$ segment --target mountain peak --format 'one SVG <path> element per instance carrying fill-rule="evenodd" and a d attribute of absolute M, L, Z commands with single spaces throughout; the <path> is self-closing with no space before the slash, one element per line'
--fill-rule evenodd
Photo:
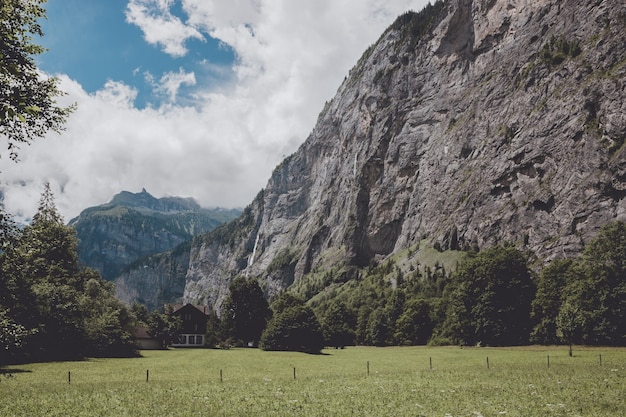
<path fill-rule="evenodd" d="M 112 207 L 119 206 L 129 207 L 139 209 L 143 209 L 166 213 L 192 211 L 197 211 L 202 209 L 194 198 L 173 197 L 163 197 L 158 199 L 153 196 L 143 187 L 142 191 L 138 193 L 123 191 L 115 195 L 107 205 Z"/>

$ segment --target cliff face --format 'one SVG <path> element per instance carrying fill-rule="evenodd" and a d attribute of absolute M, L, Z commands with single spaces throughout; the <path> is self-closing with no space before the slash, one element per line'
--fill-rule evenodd
<path fill-rule="evenodd" d="M 507 241 L 534 252 L 540 261 L 577 254 L 603 223 L 626 219 L 626 59 L 626 6 L 603 0 L 451 0 L 400 17 L 363 56 L 322 112 L 316 126 L 299 150 L 277 167 L 267 185 L 238 220 L 193 242 L 184 296 L 185 301 L 206 302 L 219 308 L 232 278 L 239 273 L 262 278 L 269 296 L 323 271 L 344 266 L 363 267 L 428 238 L 433 245 L 448 248 L 486 247 Z"/>
<path fill-rule="evenodd" d="M 69 223 L 77 230 L 79 259 L 83 264 L 99 271 L 104 278 L 116 282 L 116 297 L 130 304 L 135 301 L 145 304 L 150 310 L 161 308 L 164 303 L 181 302 L 184 290 L 186 273 L 189 265 L 190 241 L 197 234 L 208 231 L 223 223 L 236 218 L 241 210 L 206 209 L 199 206 L 193 199 L 174 197 L 155 198 L 144 189 L 140 193 L 120 192 L 107 204 L 86 209 Z"/>
<path fill-rule="evenodd" d="M 84 210 L 78 217 L 69 222 L 77 230 L 79 260 L 84 264 L 99 271 L 103 278 L 112 280 L 135 261 L 154 254 L 167 251 L 191 239 L 194 235 L 211 230 L 220 224 L 236 217 L 240 212 L 236 210 L 210 209 L 201 208 L 193 199 L 174 197 L 155 198 L 144 189 L 141 193 L 120 192 L 109 203 Z"/>
<path fill-rule="evenodd" d="M 149 311 L 158 310 L 168 303 L 181 303 L 186 282 L 185 277 L 189 265 L 190 241 L 180 245 L 172 250 L 141 259 L 120 273 L 115 279 L 116 297 L 128 304 L 135 302 L 145 305 Z"/>

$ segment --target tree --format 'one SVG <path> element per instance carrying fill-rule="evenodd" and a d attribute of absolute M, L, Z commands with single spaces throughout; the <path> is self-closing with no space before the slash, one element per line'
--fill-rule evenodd
<path fill-rule="evenodd" d="M 556 320 L 564 300 L 567 282 L 572 280 L 571 273 L 572 260 L 567 259 L 558 259 L 553 261 L 541 271 L 538 278 L 536 295 L 532 303 L 532 310 L 531 315 L 535 323 L 531 336 L 531 341 L 535 343 L 546 344 L 554 344 L 558 342 L 557 329 Z"/>
<path fill-rule="evenodd" d="M 573 355 L 572 350 L 572 346 L 580 331 L 584 324 L 584 318 L 579 306 L 576 305 L 576 302 L 571 299 L 567 299 L 563 304 L 556 318 L 556 329 L 558 337 L 565 343 L 567 343 L 569 347 L 569 357 Z"/>
<path fill-rule="evenodd" d="M 33 56 L 43 53 L 45 48 L 32 43 L 33 36 L 43 36 L 39 20 L 45 17 L 45 11 L 41 5 L 47 0 L 3 0 L 0 6 L 0 74 L 0 136 L 6 138 L 10 159 L 18 160 L 18 152 L 20 144 L 29 144 L 33 139 L 42 137 L 50 130 L 58 132 L 62 130 L 63 126 L 74 106 L 64 108 L 57 106 L 55 98 L 64 94 L 58 88 L 58 78 L 43 78 L 38 71 Z"/>
<path fill-rule="evenodd" d="M 265 350 L 292 351 L 296 351 L 308 353 L 319 353 L 324 346 L 324 340 L 320 324 L 312 309 L 300 298 L 285 292 L 272 306 L 274 313 L 262 335 L 261 340 L 261 347 Z"/>
<path fill-rule="evenodd" d="M 387 345 L 388 331 L 387 315 L 385 313 L 383 308 L 379 307 L 372 312 L 367 322 L 366 335 L 366 344 L 374 346 L 383 346 Z"/>
<path fill-rule="evenodd" d="M 8 246 L 13 245 L 16 239 L 19 234 L 19 230 L 13 219 L 11 215 L 5 211 L 3 206 L 0 201 L 0 253 L 4 251 Z"/>
<path fill-rule="evenodd" d="M 479 253 L 475 257 L 467 259 L 460 267 L 448 299 L 449 308 L 441 335 L 462 344 L 509 345 L 520 345 L 528 343 L 531 328 L 530 313 L 531 302 L 535 294 L 535 288 L 525 255 L 512 246 L 497 246 Z"/>
<path fill-rule="evenodd" d="M 161 341 L 162 347 L 166 348 L 178 339 L 180 330 L 182 326 L 182 319 L 177 316 L 172 316 L 171 311 L 167 311 L 163 314 L 155 311 L 148 316 L 148 331 L 151 336 Z"/>
<path fill-rule="evenodd" d="M 9 317 L 8 313 L 5 309 L 0 307 L 0 353 L 0 367 L 10 362 L 22 346 L 24 341 L 33 332 L 28 330 L 23 326 L 16 323 Z"/>
<path fill-rule="evenodd" d="M 231 337 L 238 341 L 240 345 L 255 345 L 257 344 L 271 314 L 268 303 L 257 280 L 239 276 L 232 281 L 229 287 L 229 294 L 224 303 L 222 310 L 222 322 L 224 326 L 224 332 L 227 337 Z"/>
<path fill-rule="evenodd" d="M 47 183 L 40 201 L 38 210 L 29 226 L 25 227 L 13 246 L 4 251 L 2 266 L 8 293 L 2 300 L 4 307 L 10 310 L 12 318 L 18 323 L 29 329 L 38 329 L 22 350 L 32 359 L 45 360 L 49 358 L 62 359 L 70 359 L 82 356 L 84 352 L 84 333 L 82 325 L 82 314 L 78 305 L 78 299 L 83 287 L 82 277 L 79 273 L 76 236 L 72 228 L 64 225 L 61 217 L 56 209 L 51 189 Z"/>
<path fill-rule="evenodd" d="M 597 345 L 613 345 L 626 346 L 626 223 L 616 222 L 603 226 L 597 237 L 589 243 L 581 255 L 575 261 L 571 269 L 573 277 L 565 290 L 565 294 L 580 310 L 585 319 L 581 332 L 581 342 Z"/>
<path fill-rule="evenodd" d="M 86 341 L 86 349 L 89 356 L 104 357 L 127 357 L 135 355 L 137 348 L 130 331 L 134 318 L 130 310 L 115 298 L 115 291 L 113 283 L 103 280 L 96 271 L 89 269 L 80 272 L 84 275 L 84 291 L 79 300 L 80 309 L 83 313 L 83 320 L 82 325 L 85 329 Z"/>
<path fill-rule="evenodd" d="M 128 356 L 134 354 L 134 350 L 128 329 L 131 317 L 130 312 L 114 297 L 112 284 L 107 283 L 94 271 L 82 269 L 78 264 L 76 235 L 74 229 L 65 225 L 54 204 L 54 198 L 47 184 L 40 200 L 39 208 L 32 221 L 0 255 L 0 282 L 3 290 L 0 294 L 0 304 L 8 313 L 12 322 L 34 333 L 24 340 L 23 347 L 19 350 L 20 360 L 51 360 L 76 359 L 86 356 Z"/>
<path fill-rule="evenodd" d="M 406 302 L 404 311 L 398 319 L 395 326 L 396 330 L 394 337 L 398 344 L 403 345 L 425 345 L 431 337 L 434 327 L 434 323 L 431 317 L 431 306 L 427 300 L 423 298 L 411 299 Z"/>
<path fill-rule="evenodd" d="M 345 303 L 339 301 L 335 301 L 327 308 L 321 320 L 321 324 L 325 341 L 327 345 L 337 348 L 342 348 L 346 346 L 353 345 L 355 341 L 356 318 L 353 312 L 349 310 Z"/>

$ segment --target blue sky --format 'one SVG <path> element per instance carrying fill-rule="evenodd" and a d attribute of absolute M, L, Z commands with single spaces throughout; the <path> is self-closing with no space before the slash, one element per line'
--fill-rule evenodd
<path fill-rule="evenodd" d="M 235 61 L 235 53 L 228 45 L 207 35 L 200 39 L 192 38 L 185 41 L 184 45 L 189 51 L 183 56 L 173 56 L 166 53 L 157 45 L 148 44 L 144 39 L 141 28 L 127 21 L 127 0 L 48 0 L 46 6 L 48 19 L 41 23 L 45 34 L 41 44 L 49 50 L 37 58 L 39 66 L 44 71 L 54 74 L 63 73 L 78 81 L 87 92 L 94 93 L 103 87 L 108 79 L 120 81 L 139 89 L 135 105 L 140 108 L 150 105 L 158 107 L 164 99 L 163 94 L 155 91 L 149 77 L 157 79 L 168 73 L 195 73 L 196 84 L 220 86 L 233 76 L 232 67 Z M 174 3 L 170 9 L 173 15 L 181 19 L 186 17 L 179 3 Z M 180 89 L 179 98 L 184 100 L 186 93 L 192 93 L 194 85 L 183 84 Z"/>
<path fill-rule="evenodd" d="M 266 184 L 275 166 L 304 143 L 326 101 L 330 100 L 362 54 L 400 14 L 408 10 L 421 10 L 428 0 L 99 0 L 48 0 L 48 19 L 43 25 L 45 37 L 35 41 L 50 50 L 36 59 L 45 76 L 55 76 L 66 95 L 58 99 L 60 105 L 78 105 L 61 134 L 51 133 L 20 150 L 20 162 L 15 164 L 0 152 L 0 186 L 6 210 L 25 222 L 35 213 L 44 182 L 50 182 L 60 212 L 68 221 L 89 206 L 105 203 L 122 190 L 137 192 L 144 188 L 157 197 L 169 195 L 192 197 L 204 206 L 245 207 Z"/>

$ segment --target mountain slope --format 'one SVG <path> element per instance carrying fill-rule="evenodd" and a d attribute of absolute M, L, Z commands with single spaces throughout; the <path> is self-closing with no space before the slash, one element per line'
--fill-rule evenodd
<path fill-rule="evenodd" d="M 211 230 L 220 224 L 235 218 L 240 212 L 236 210 L 212 209 L 203 209 L 192 199 L 173 197 L 155 198 L 144 189 L 139 193 L 122 192 L 113 197 L 110 203 L 86 209 L 69 223 L 76 228 L 79 243 L 78 248 L 79 259 L 84 264 L 98 270 L 105 279 L 112 280 L 132 263 L 147 256 L 167 251 L 191 239 L 194 235 Z"/>
<path fill-rule="evenodd" d="M 484 248 L 507 241 L 534 252 L 539 261 L 577 254 L 602 225 L 612 220 L 626 220 L 626 43 L 626 7 L 607 0 L 449 0 L 400 17 L 363 56 L 320 115 L 316 126 L 301 148 L 276 168 L 264 189 L 238 219 L 192 242 L 184 301 L 209 303 L 219 309 L 231 280 L 239 273 L 262 278 L 268 297 L 297 282 L 304 282 L 332 269 L 344 280 L 356 277 L 356 270 L 416 245 L 426 237 L 434 246 L 452 249 L 474 247 Z"/>

